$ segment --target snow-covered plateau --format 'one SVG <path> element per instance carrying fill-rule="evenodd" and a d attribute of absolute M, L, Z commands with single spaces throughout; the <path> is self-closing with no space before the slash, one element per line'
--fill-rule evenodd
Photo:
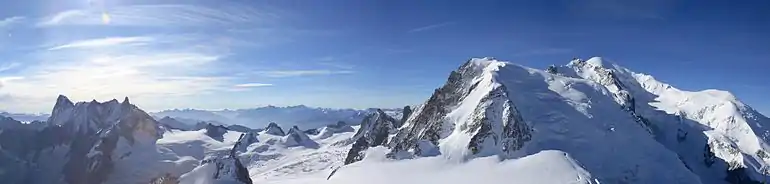
<path fill-rule="evenodd" d="M 490 183 L 551 183 L 555 184 L 574 183 L 688 183 L 724 184 L 729 183 L 761 183 L 770 179 L 770 147 L 770 119 L 751 108 L 729 92 L 716 90 L 683 91 L 643 73 L 635 72 L 599 57 L 574 60 L 562 66 L 554 65 L 542 70 L 490 58 L 473 58 L 450 73 L 448 79 L 422 104 L 397 110 L 331 111 L 296 119 L 288 118 L 297 113 L 319 111 L 298 107 L 284 116 L 289 123 L 262 121 L 263 127 L 250 127 L 209 123 L 191 124 L 183 122 L 183 115 L 218 120 L 245 118 L 259 119 L 258 114 L 289 111 L 275 107 L 249 111 L 222 111 L 218 113 L 174 111 L 156 113 L 154 117 L 129 102 L 128 98 L 122 101 L 72 103 L 66 96 L 59 96 L 48 120 L 31 123 L 0 116 L 0 182 L 11 184 L 130 184 L 145 183 L 168 184 L 174 183 L 193 184 L 248 183 L 289 184 L 317 183 L 344 184 L 440 183 L 445 184 Z M 314 122 L 312 126 L 289 126 L 297 122 Z M 323 117 L 318 121 L 306 117 Z"/>

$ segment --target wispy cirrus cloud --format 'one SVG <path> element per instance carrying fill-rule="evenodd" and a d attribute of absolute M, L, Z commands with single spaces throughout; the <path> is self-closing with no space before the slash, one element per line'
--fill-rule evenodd
<path fill-rule="evenodd" d="M 274 84 L 261 83 L 245 83 L 241 84 L 238 84 L 234 85 L 234 87 L 243 88 L 262 87 L 274 86 L 272 85 Z"/>
<path fill-rule="evenodd" d="M 290 77 L 310 76 L 321 75 L 327 75 L 346 74 L 350 74 L 355 72 L 348 70 L 275 70 L 273 71 L 263 71 L 255 72 L 255 74 L 267 77 L 277 78 Z"/>
<path fill-rule="evenodd" d="M 102 47 L 119 45 L 132 44 L 145 44 L 154 40 L 152 37 L 109 37 L 107 38 L 80 40 L 76 41 L 62 45 L 57 46 L 47 49 L 50 50 L 56 50 L 72 48 Z"/>
<path fill-rule="evenodd" d="M 39 112 L 47 110 L 47 102 L 59 94 L 64 94 L 73 99 L 80 100 L 105 100 L 127 96 L 141 100 L 150 101 L 167 98 L 202 94 L 214 91 L 225 91 L 240 83 L 237 78 L 223 74 L 223 59 L 227 57 L 227 53 L 215 48 L 228 47 L 233 46 L 211 41 L 211 37 L 188 35 L 184 38 L 168 35 L 147 35 L 138 37 L 105 38 L 75 41 L 61 45 L 54 51 L 44 50 L 31 53 L 34 57 L 24 61 L 25 67 L 12 78 L 7 77 L 3 78 L 1 95 L 6 95 L 6 100 L 21 99 L 35 103 L 0 103 L 0 109 L 12 109 L 25 112 Z M 97 53 L 93 51 L 94 46 L 100 48 Z M 135 45 L 141 41 L 142 45 Z"/>
<path fill-rule="evenodd" d="M 441 23 L 433 24 L 416 28 L 409 30 L 408 32 L 412 33 L 426 31 L 435 29 L 452 25 L 456 23 L 457 22 L 443 22 Z"/>
<path fill-rule="evenodd" d="M 238 6 L 234 5 L 216 8 L 211 8 L 206 6 L 169 4 L 170 5 L 137 5 L 121 6 L 110 9 L 77 9 L 60 12 L 44 18 L 36 24 L 39 26 L 82 25 L 105 25 L 105 24 L 117 26 L 195 26 L 228 25 L 258 23 L 265 23 L 271 20 L 279 18 L 278 15 L 271 12 L 244 6 Z M 105 16 L 110 20 L 105 22 Z"/>
<path fill-rule="evenodd" d="M 20 64 L 16 62 L 12 62 L 14 63 L 3 64 L 5 65 L 0 65 L 0 72 L 2 72 L 13 69 L 19 66 L 20 66 Z"/>
<path fill-rule="evenodd" d="M 3 27 L 8 27 L 21 22 L 26 19 L 25 17 L 17 16 L 12 16 L 14 17 L 3 18 L 5 19 L 0 19 L 0 29 L 5 28 Z"/>

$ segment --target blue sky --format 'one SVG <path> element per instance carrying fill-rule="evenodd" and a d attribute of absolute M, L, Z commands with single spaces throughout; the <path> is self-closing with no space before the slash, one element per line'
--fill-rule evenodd
<path fill-rule="evenodd" d="M 740 99 L 766 114 L 770 113 L 768 59 L 770 55 L 770 14 L 762 11 L 770 10 L 770 1 L 671 1 L 655 0 L 635 2 L 618 0 L 490 1 L 423 1 L 225 1 L 203 0 L 190 1 L 82 0 L 36 0 L 22 1 L 0 0 L 0 73 L 0 110 L 16 112 L 49 112 L 57 94 L 62 93 L 76 100 L 102 100 L 129 96 L 134 103 L 147 110 L 174 108 L 197 108 L 206 109 L 243 108 L 267 105 L 305 105 L 340 108 L 393 107 L 420 103 L 444 82 L 449 72 L 471 57 L 490 56 L 537 68 L 553 64 L 565 64 L 574 57 L 602 56 L 638 72 L 648 73 L 663 81 L 686 90 L 721 89 L 731 91 Z"/>

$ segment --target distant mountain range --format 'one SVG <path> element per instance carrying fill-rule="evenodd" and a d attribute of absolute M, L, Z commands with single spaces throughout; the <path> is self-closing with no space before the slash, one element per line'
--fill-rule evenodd
<path fill-rule="evenodd" d="M 32 114 L 18 113 L 0 112 L 0 116 L 13 118 L 14 119 L 18 121 L 25 122 L 39 121 L 43 121 L 47 120 L 50 115 L 48 114 Z"/>
<path fill-rule="evenodd" d="M 340 109 L 309 107 L 302 105 L 285 107 L 269 106 L 249 109 L 227 110 L 218 110 L 214 111 L 191 109 L 179 109 L 167 110 L 151 113 L 150 114 L 158 119 L 165 117 L 171 117 L 185 123 L 192 124 L 197 123 L 192 121 L 199 121 L 216 122 L 229 125 L 236 124 L 242 125 L 253 128 L 259 128 L 267 126 L 271 121 L 282 126 L 289 127 L 296 125 L 303 128 L 315 128 L 337 123 L 339 121 L 343 121 L 349 124 L 359 124 L 367 113 L 375 111 L 372 109 L 359 110 L 353 109 Z M 384 109 L 389 115 L 400 118 L 401 109 Z"/>
<path fill-rule="evenodd" d="M 269 106 L 247 109 L 225 110 L 172 109 L 148 113 L 159 121 L 166 117 L 170 117 L 182 123 L 193 126 L 201 122 L 216 124 L 235 125 L 241 125 L 252 128 L 261 128 L 267 126 L 271 121 L 282 126 L 290 127 L 296 125 L 303 128 L 317 128 L 336 123 L 340 121 L 353 125 L 359 124 L 367 113 L 374 112 L 376 108 L 371 108 L 362 110 L 352 109 L 338 109 L 330 108 L 310 107 L 302 105 L 281 107 Z M 22 122 L 45 121 L 49 118 L 50 114 L 36 114 L 16 113 L 0 112 L 0 116 L 9 117 Z M 383 111 L 392 117 L 400 118 L 402 113 L 400 108 L 383 109 Z"/>

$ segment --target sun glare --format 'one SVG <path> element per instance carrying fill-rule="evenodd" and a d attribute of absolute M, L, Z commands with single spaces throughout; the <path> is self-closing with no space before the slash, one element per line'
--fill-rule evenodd
<path fill-rule="evenodd" d="M 105 24 L 109 24 L 111 21 L 110 15 L 108 13 L 104 12 L 103 12 L 101 16 L 102 22 Z"/>

